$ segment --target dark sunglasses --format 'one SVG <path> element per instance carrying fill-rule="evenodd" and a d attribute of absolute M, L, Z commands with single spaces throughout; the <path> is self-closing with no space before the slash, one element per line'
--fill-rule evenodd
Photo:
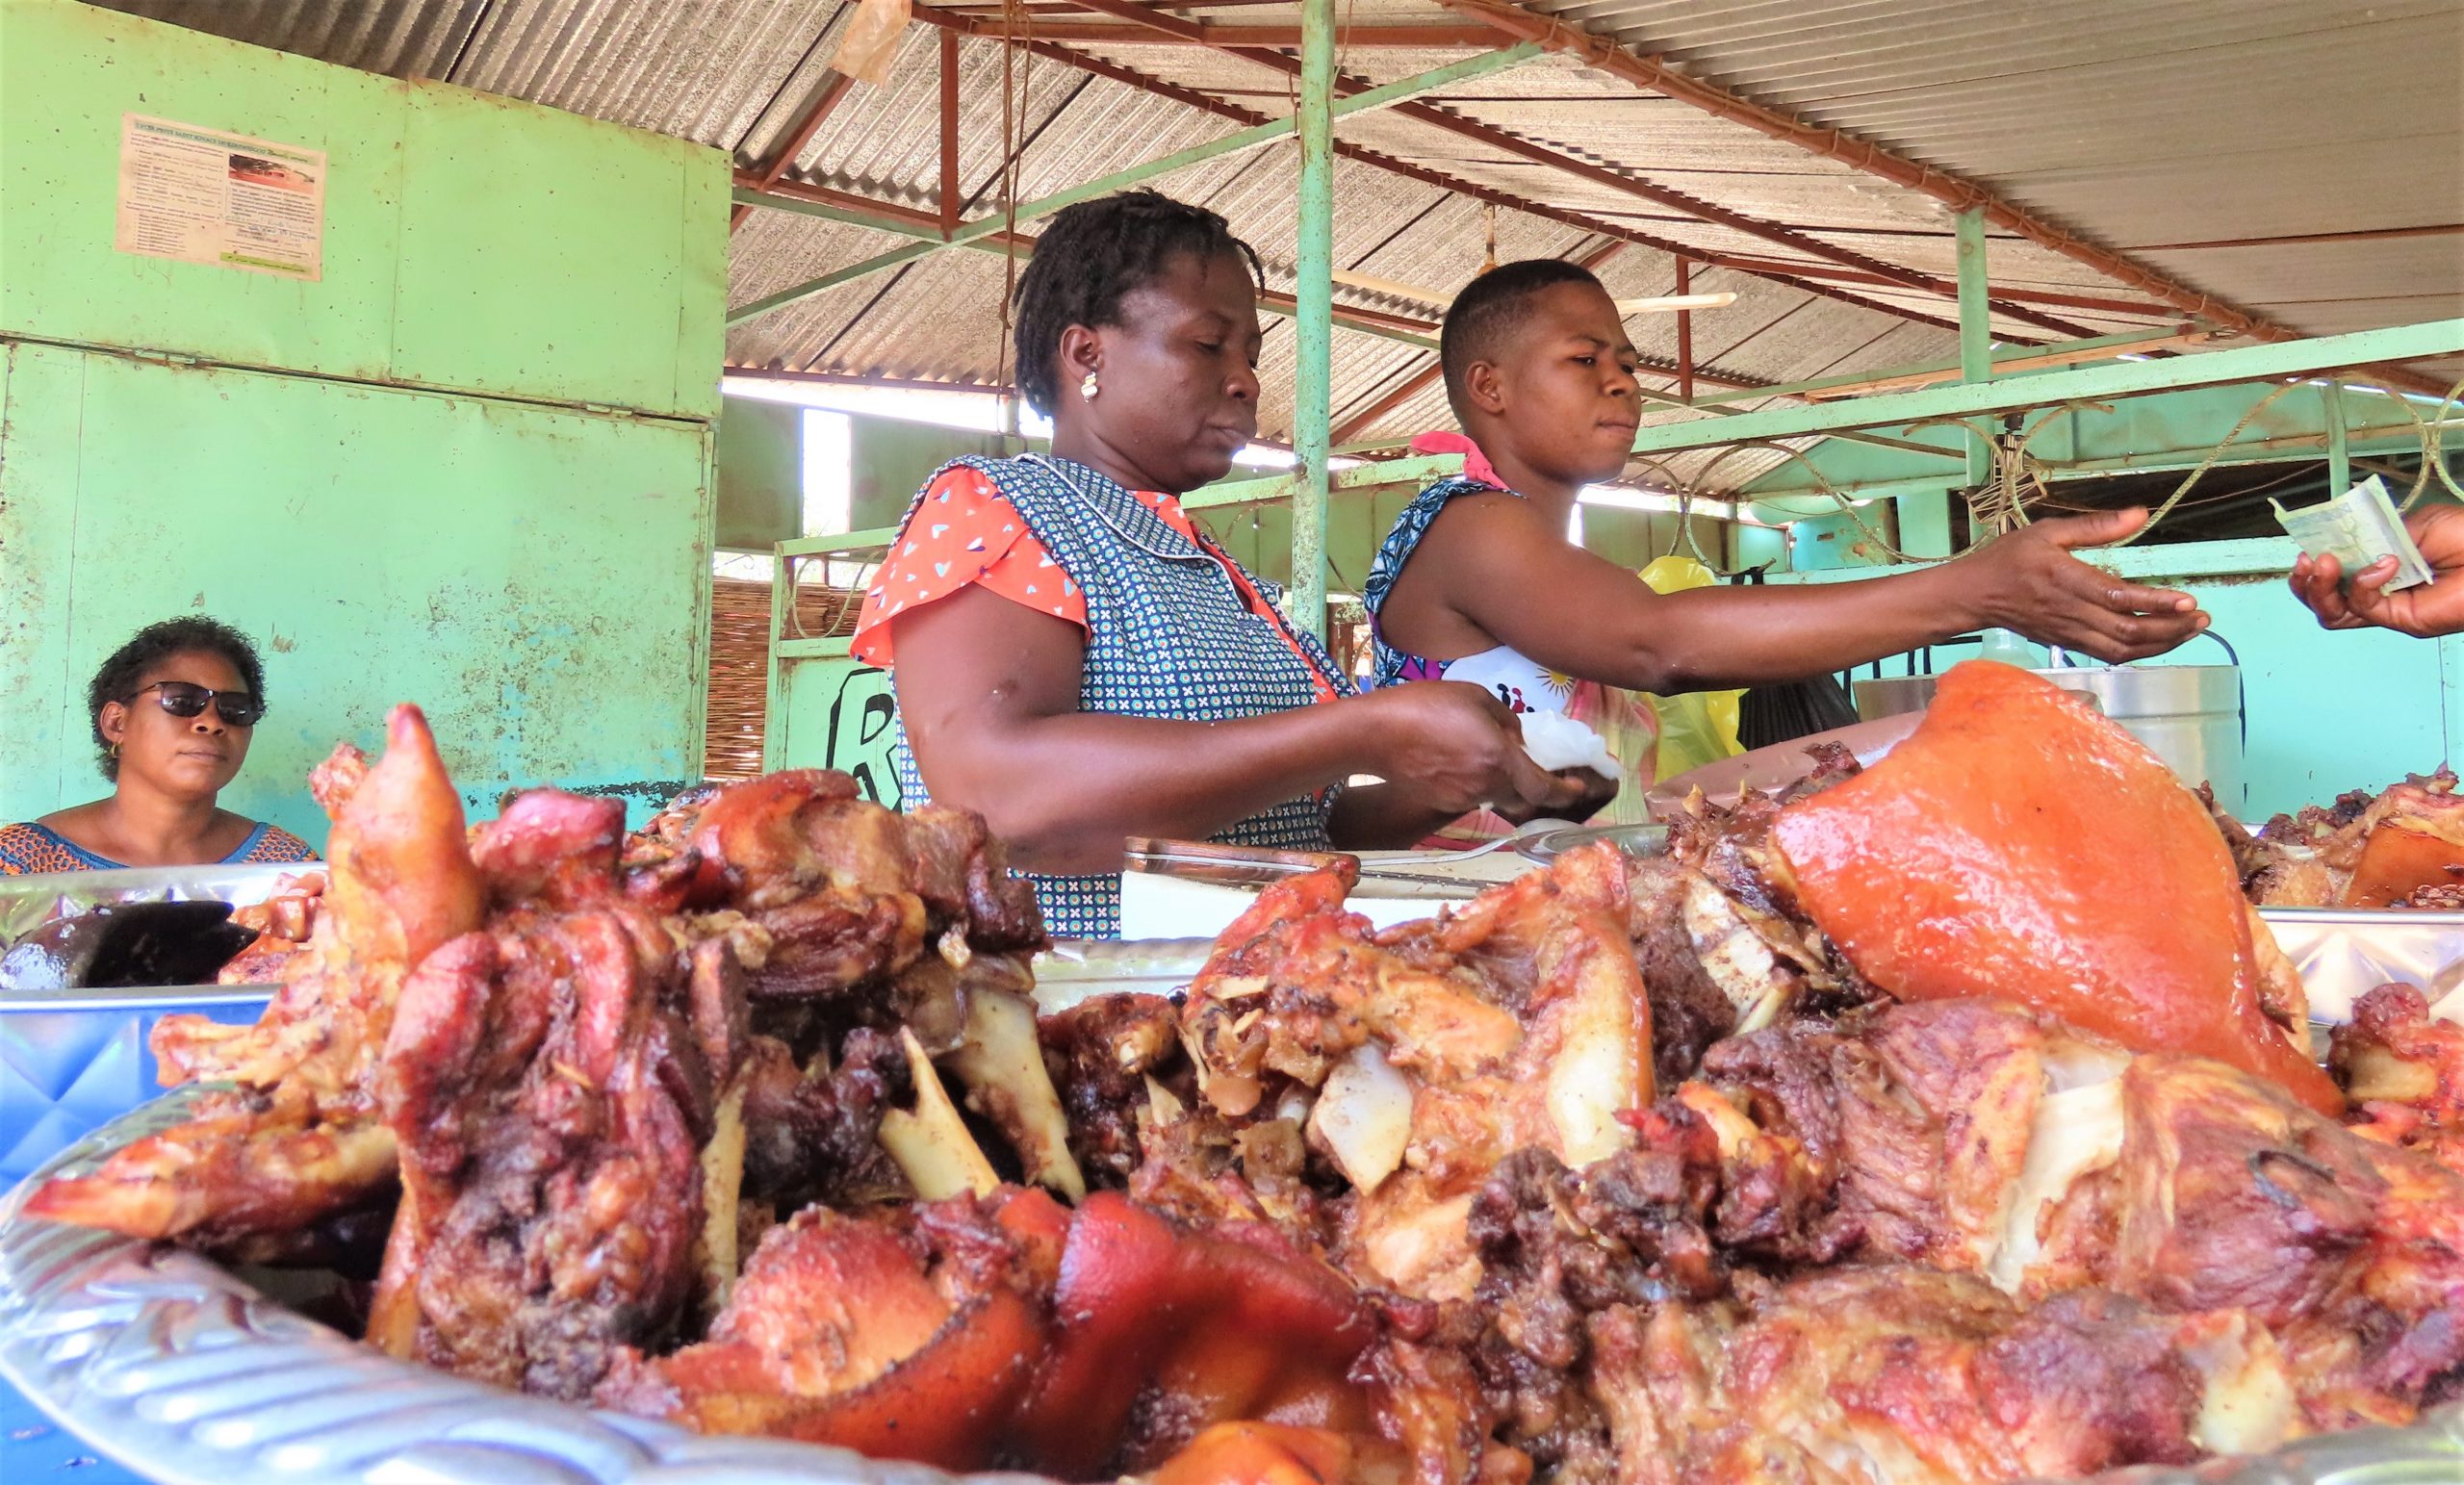
<path fill-rule="evenodd" d="M 210 704 L 227 726 L 244 729 L 251 728 L 267 713 L 264 702 L 246 691 L 218 691 L 190 682 L 167 680 L 150 683 L 127 699 L 131 702 L 152 690 L 164 710 L 176 718 L 188 719 L 199 717 Z"/>

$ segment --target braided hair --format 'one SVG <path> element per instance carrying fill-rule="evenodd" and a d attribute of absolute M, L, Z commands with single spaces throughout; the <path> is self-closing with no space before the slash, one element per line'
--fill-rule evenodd
<path fill-rule="evenodd" d="M 251 696 L 264 697 L 264 667 L 254 644 L 238 629 L 206 616 L 183 616 L 148 625 L 112 653 L 92 676 L 87 694 L 90 729 L 98 753 L 98 765 L 105 780 L 116 781 L 120 762 L 101 730 L 104 706 L 112 702 L 128 703 L 145 672 L 165 660 L 179 654 L 208 653 L 222 657 L 239 673 Z"/>
<path fill-rule="evenodd" d="M 1017 285 L 1014 339 L 1018 384 L 1031 407 L 1049 417 L 1059 401 L 1056 368 L 1062 335 L 1073 324 L 1093 327 L 1119 324 L 1119 305 L 1126 295 L 1160 279 L 1174 257 L 1188 252 L 1205 260 L 1231 253 L 1245 260 L 1261 288 L 1264 275 L 1255 250 L 1231 233 L 1222 216 L 1142 188 L 1073 205 L 1053 216 Z"/>

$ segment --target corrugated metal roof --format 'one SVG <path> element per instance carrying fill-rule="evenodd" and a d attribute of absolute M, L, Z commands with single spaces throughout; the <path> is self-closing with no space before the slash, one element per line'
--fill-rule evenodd
<path fill-rule="evenodd" d="M 1981 181 L 2016 203 L 2195 286 L 2315 334 L 2464 313 L 2464 243 L 2454 234 L 2350 239 L 2319 235 L 2464 223 L 2464 0 L 1528 0 L 1526 7 L 1604 34 L 1752 98 Z M 1950 218 L 1927 198 L 1557 55 L 1444 90 L 1437 106 L 1602 169 L 1688 193 L 1752 219 L 1742 226 L 1706 222 L 1615 182 L 1556 169 L 1394 111 L 1348 119 L 1338 136 L 1420 167 L 1716 256 L 1762 260 L 1867 301 L 1865 308 L 1745 274 L 1699 268 L 1695 287 L 1735 289 L 1737 304 L 1694 317 L 1701 362 L 1732 375 L 1784 381 L 1947 355 L 1950 333 L 1887 312 L 1952 318 L 1943 295 L 1860 277 L 1821 254 L 1841 249 L 1943 280 L 1953 272 Z M 764 166 L 821 91 L 850 5 L 840 0 L 111 0 L 120 9 L 382 73 L 445 79 L 709 143 Z M 1003 166 L 1005 80 L 1027 200 L 1221 135 L 1234 121 L 976 37 L 962 42 L 960 182 L 968 217 L 996 208 Z M 999 371 L 1000 255 L 953 249 L 795 304 L 730 331 L 731 362 L 947 379 L 989 379 Z M 938 32 L 915 25 L 884 87 L 854 86 L 793 162 L 791 176 L 912 209 L 939 208 Z M 1481 209 L 1438 187 L 1346 160 L 1338 171 L 1337 263 L 1443 291 L 1467 281 L 1484 256 Z M 1211 161 L 1154 184 L 1219 211 L 1261 250 L 1272 288 L 1289 289 L 1296 223 L 1290 143 Z M 757 211 L 733 238 L 732 298 L 738 303 L 854 263 L 909 240 L 815 219 Z M 2020 238 L 1995 237 L 1988 252 L 1998 288 L 2109 301 L 2035 309 L 2093 333 L 2175 320 L 2173 310 Z M 1272 116 L 1291 109 L 1289 70 L 1193 46 L 1072 41 L 1080 53 Z M 1348 330 L 1336 336 L 1336 421 L 1357 417 L 1428 363 L 1415 347 Z M 1569 255 L 1597 244 L 1581 228 L 1508 209 L 1497 214 L 1500 256 Z M 1346 46 L 1345 74 L 1382 83 L 1451 61 L 1463 52 Z M 1345 0 L 1348 25 L 1462 25 L 1436 0 Z M 1618 294 L 1664 293 L 1675 276 L 1666 254 L 1630 245 L 1603 270 Z M 1288 430 L 1290 330 L 1269 320 L 1265 427 Z M 1220 26 L 1297 25 L 1296 4 L 1183 9 Z M 1371 435 L 1408 432 L 1445 416 L 1433 387 L 1376 420 Z M 1674 322 L 1663 315 L 1629 326 L 1646 356 L 1674 355 Z M 1431 319 L 1434 307 L 1338 287 L 1338 302 Z M 1996 333 L 2021 341 L 2058 333 L 2003 315 Z M 1777 243 L 1754 221 L 1802 235 Z"/>

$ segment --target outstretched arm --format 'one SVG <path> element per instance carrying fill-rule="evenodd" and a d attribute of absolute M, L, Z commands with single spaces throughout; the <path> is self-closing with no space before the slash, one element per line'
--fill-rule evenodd
<path fill-rule="evenodd" d="M 1625 569 L 1569 544 L 1531 504 L 1509 495 L 1461 497 L 1449 504 L 1421 543 L 1402 580 L 1439 583 L 1444 602 L 1486 633 L 1543 665 L 1582 678 L 1659 694 L 1784 681 L 1833 672 L 1992 625 L 2113 661 L 2162 653 L 2193 636 L 2207 621 L 2188 595 L 2126 582 L 2079 560 L 2070 551 L 2118 539 L 2145 522 L 2138 510 L 2039 522 L 1949 562 L 1890 576 L 1815 585 L 1703 588 L 1663 596 L 1655 593 Z"/>
<path fill-rule="evenodd" d="M 971 586 L 892 620 L 898 705 L 920 769 L 935 800 L 982 812 L 1021 868 L 1056 874 L 1116 870 L 1129 834 L 1200 839 L 1270 807 L 1363 772 L 1395 781 L 1337 820 L 1390 844 L 1491 800 L 1546 802 L 1572 788 L 1537 769 L 1520 750 L 1509 714 L 1485 693 L 1467 685 L 1415 685 L 1227 723 L 1163 720 L 1080 711 L 1085 637 L 1076 626 Z"/>

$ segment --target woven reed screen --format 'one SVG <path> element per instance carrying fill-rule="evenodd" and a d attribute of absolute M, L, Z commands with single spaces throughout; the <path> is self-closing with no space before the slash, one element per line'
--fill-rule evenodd
<path fill-rule="evenodd" d="M 754 777 L 761 773 L 766 712 L 772 593 L 768 583 L 720 577 L 713 580 L 710 679 L 706 734 L 706 777 L 727 781 Z M 798 589 L 798 617 L 803 634 L 812 637 L 850 634 L 854 629 L 856 593 L 806 581 Z"/>

